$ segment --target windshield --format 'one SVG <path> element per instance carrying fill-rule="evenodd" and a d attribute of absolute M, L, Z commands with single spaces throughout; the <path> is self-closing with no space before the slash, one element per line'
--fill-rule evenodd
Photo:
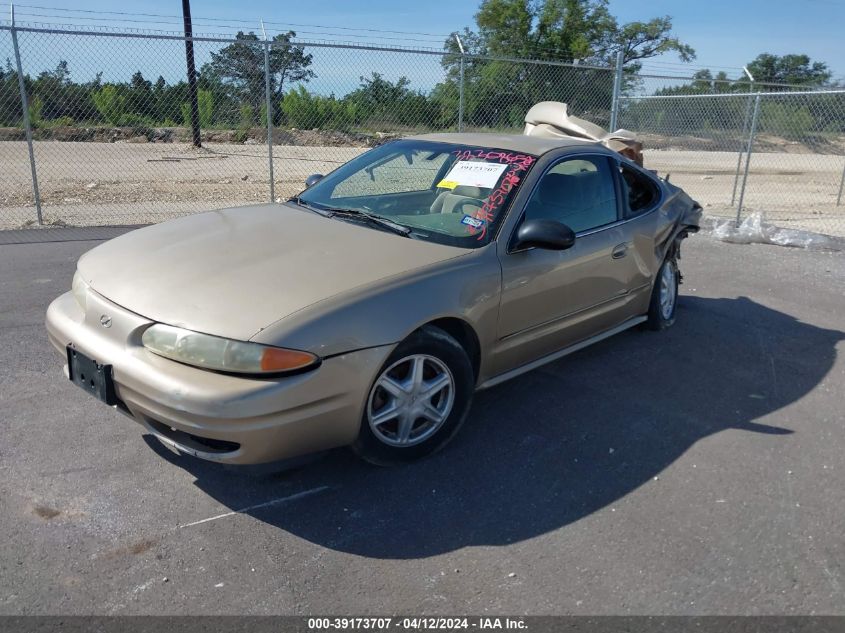
<path fill-rule="evenodd" d="M 298 196 L 298 202 L 320 209 L 331 210 L 353 210 L 386 219 L 410 229 L 410 236 L 438 243 L 473 248 L 485 245 L 492 240 L 521 181 L 536 160 L 535 156 L 491 148 L 409 139 L 384 144 L 341 166 Z"/>

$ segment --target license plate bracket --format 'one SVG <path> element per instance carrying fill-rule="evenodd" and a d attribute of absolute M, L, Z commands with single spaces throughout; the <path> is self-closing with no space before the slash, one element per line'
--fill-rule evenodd
<path fill-rule="evenodd" d="M 68 345 L 67 350 L 69 377 L 72 382 L 87 392 L 108 405 L 114 405 L 119 403 L 115 393 L 112 375 L 112 366 L 107 364 L 101 364 Z"/>

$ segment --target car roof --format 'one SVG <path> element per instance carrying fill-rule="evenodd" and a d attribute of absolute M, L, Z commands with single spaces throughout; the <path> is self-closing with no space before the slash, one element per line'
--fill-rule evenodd
<path fill-rule="evenodd" d="M 477 146 L 521 152 L 536 155 L 540 155 L 554 149 L 581 146 L 601 146 L 597 141 L 572 137 L 556 138 L 549 138 L 511 134 L 477 133 L 433 133 L 407 137 L 407 138 L 438 142 L 445 142 L 464 145 Z"/>

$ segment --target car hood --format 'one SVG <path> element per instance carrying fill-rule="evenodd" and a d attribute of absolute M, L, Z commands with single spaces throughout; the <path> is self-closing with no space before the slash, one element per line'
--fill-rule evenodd
<path fill-rule="evenodd" d="M 111 301 L 151 320 L 234 339 L 247 340 L 274 322 L 308 306 L 342 292 L 468 253 L 463 249 L 414 240 L 363 225 L 324 217 L 292 205 L 268 204 L 198 214 L 133 231 L 94 248 L 80 259 L 77 270 L 92 289 Z"/>

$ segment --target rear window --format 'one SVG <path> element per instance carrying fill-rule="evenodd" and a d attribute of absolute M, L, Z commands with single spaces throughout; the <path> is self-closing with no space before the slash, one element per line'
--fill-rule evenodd
<path fill-rule="evenodd" d="M 658 187 L 651 178 L 625 165 L 621 165 L 621 174 L 622 178 L 623 198 L 626 202 L 629 215 L 636 215 L 651 209 L 658 203 L 660 195 Z"/>

